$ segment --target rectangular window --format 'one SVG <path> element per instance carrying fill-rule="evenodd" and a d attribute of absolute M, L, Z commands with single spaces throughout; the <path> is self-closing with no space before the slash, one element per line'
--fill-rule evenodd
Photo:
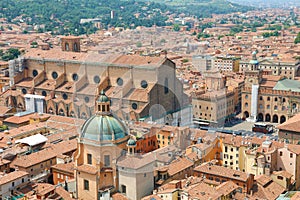
<path fill-rule="evenodd" d="M 282 150 L 281 152 L 280 150 L 280 156 L 284 155 L 283 154 Z"/>
<path fill-rule="evenodd" d="M 87 154 L 87 163 L 91 165 L 92 163 L 92 155 L 91 154 Z"/>
<path fill-rule="evenodd" d="M 58 172 L 57 174 L 57 178 L 60 178 L 60 174 Z"/>
<path fill-rule="evenodd" d="M 227 152 L 227 145 L 225 148 L 225 152 Z"/>
<path fill-rule="evenodd" d="M 88 180 L 84 180 L 84 190 L 89 190 L 89 181 Z"/>
<path fill-rule="evenodd" d="M 110 156 L 109 155 L 105 155 L 104 158 L 104 165 L 105 167 L 109 167 L 110 165 Z"/>
<path fill-rule="evenodd" d="M 279 180 L 283 180 L 283 177 L 282 176 L 278 176 L 277 177 Z"/>
<path fill-rule="evenodd" d="M 293 153 L 290 153 L 290 158 L 293 158 Z"/>

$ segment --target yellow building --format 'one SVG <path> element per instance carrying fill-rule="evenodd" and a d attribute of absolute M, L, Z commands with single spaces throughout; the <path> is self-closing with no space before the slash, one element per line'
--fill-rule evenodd
<path fill-rule="evenodd" d="M 156 134 L 158 146 L 158 148 L 162 148 L 171 144 L 173 144 L 174 132 L 174 127 L 170 126 L 166 126 L 164 127 L 158 132 Z"/>
<path fill-rule="evenodd" d="M 220 138 L 221 142 L 222 154 L 222 158 L 223 166 L 236 170 L 245 171 L 246 164 L 245 161 L 245 150 L 247 149 L 248 143 L 247 141 L 243 141 L 241 137 L 230 135 L 222 135 Z"/>
<path fill-rule="evenodd" d="M 222 158 L 221 160 L 222 151 L 221 144 L 219 139 L 215 133 L 212 133 L 203 138 L 198 138 L 197 144 L 194 144 L 186 148 L 186 155 L 193 153 L 193 152 L 196 153 L 200 161 L 200 163 L 206 162 L 214 160 L 218 160 L 220 165 L 222 165 Z"/>
<path fill-rule="evenodd" d="M 216 69 L 217 69 L 223 72 L 238 72 L 239 70 L 239 64 L 240 58 L 234 57 L 224 57 L 218 56 L 220 57 L 216 57 L 213 61 L 213 68 Z"/>

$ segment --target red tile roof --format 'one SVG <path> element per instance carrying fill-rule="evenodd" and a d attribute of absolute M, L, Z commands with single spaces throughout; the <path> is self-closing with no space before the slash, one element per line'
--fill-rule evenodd
<path fill-rule="evenodd" d="M 23 171 L 15 171 L 7 174 L 3 174 L 5 175 L 0 176 L 0 186 L 7 183 L 11 182 L 19 178 L 26 177 L 24 176 L 28 175 L 28 173 Z"/>

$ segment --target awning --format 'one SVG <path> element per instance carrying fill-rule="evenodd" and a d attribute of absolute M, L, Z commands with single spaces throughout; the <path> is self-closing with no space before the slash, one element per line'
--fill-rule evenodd
<path fill-rule="evenodd" d="M 192 121 L 196 124 L 206 125 L 210 125 L 208 124 L 210 123 L 204 122 Z"/>
<path fill-rule="evenodd" d="M 16 140 L 15 144 L 16 143 L 21 143 L 26 144 L 30 146 L 33 146 L 46 142 L 48 139 L 44 136 L 40 134 L 35 134 L 37 135 L 30 136 L 22 139 Z"/>

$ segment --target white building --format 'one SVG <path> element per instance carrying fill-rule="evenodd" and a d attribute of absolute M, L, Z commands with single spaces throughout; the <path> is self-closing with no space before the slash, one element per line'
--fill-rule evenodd
<path fill-rule="evenodd" d="M 28 176 L 28 173 L 23 171 L 16 171 L 6 174 L 0 176 L 0 199 L 3 199 L 11 196 L 13 191 L 17 188 L 19 188 L 26 185 L 30 180 Z"/>

